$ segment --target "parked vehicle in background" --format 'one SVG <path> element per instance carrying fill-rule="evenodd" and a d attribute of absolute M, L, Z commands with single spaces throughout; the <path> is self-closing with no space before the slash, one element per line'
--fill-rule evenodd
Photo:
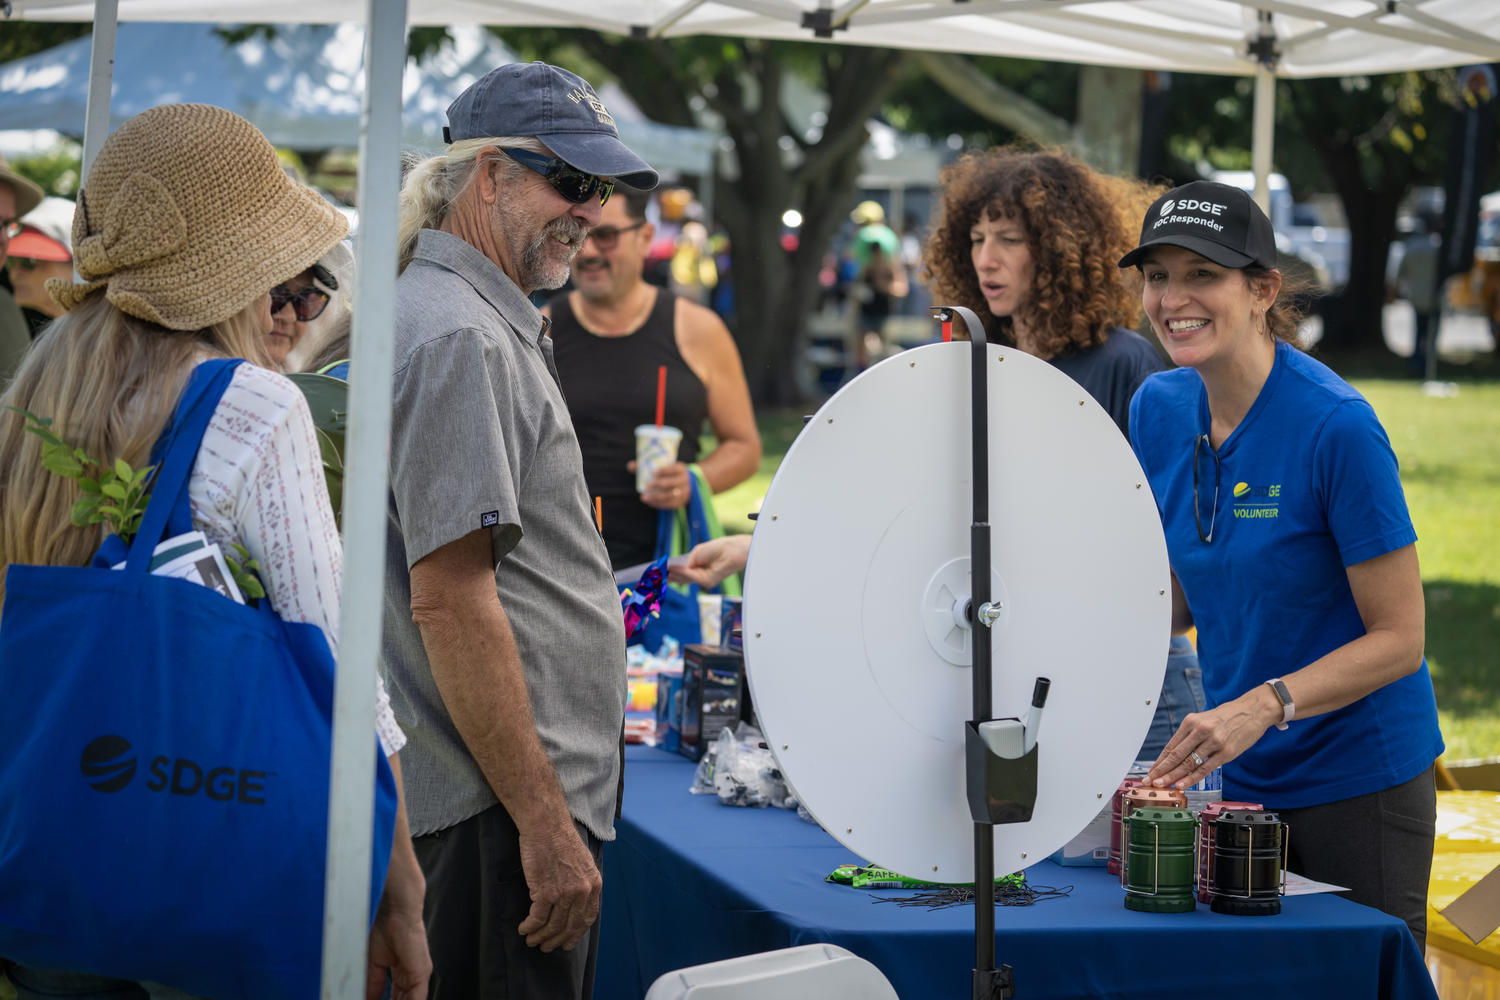
<path fill-rule="evenodd" d="M 1315 204 L 1294 202 L 1287 178 L 1274 172 L 1268 178 L 1270 205 L 1268 213 L 1276 236 L 1278 254 L 1293 257 L 1307 267 L 1319 291 L 1326 293 L 1338 290 L 1347 283 L 1350 265 L 1350 235 L 1347 227 L 1328 225 Z M 1250 171 L 1225 171 L 1211 171 L 1210 180 L 1239 187 L 1254 194 L 1254 174 Z"/>

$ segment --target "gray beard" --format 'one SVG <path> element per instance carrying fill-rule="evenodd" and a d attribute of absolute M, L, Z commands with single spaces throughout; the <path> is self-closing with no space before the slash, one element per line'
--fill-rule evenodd
<path fill-rule="evenodd" d="M 558 288 L 566 283 L 570 275 L 571 262 L 581 250 L 587 229 L 569 218 L 558 218 L 547 224 L 534 240 L 523 249 L 520 260 L 523 278 L 532 290 L 550 290 Z M 558 261 L 547 257 L 546 248 L 556 234 L 571 237 L 571 250 L 566 259 Z"/>

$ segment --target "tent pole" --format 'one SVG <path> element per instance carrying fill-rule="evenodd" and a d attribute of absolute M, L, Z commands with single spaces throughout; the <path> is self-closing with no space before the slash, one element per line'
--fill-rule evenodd
<path fill-rule="evenodd" d="M 110 110 L 118 13 L 118 0 L 96 0 L 91 43 L 90 77 L 86 107 L 82 170 L 85 177 L 109 132 Z"/>
<path fill-rule="evenodd" d="M 1252 137 L 1252 163 L 1255 180 L 1254 199 L 1269 218 L 1271 214 L 1268 179 L 1272 168 L 1276 90 L 1276 78 L 1274 72 L 1262 61 L 1257 66 L 1255 80 Z"/>
<path fill-rule="evenodd" d="M 376 663 L 380 647 L 387 494 L 386 442 L 390 425 L 390 377 L 393 348 L 394 284 L 400 163 L 401 89 L 406 53 L 406 0 L 366 0 L 365 85 L 359 151 L 357 258 L 360 277 L 356 289 L 342 526 L 346 540 L 334 715 L 323 943 L 321 1000 L 351 1000 L 363 996 L 367 948 L 375 758 L 372 753 Z"/>

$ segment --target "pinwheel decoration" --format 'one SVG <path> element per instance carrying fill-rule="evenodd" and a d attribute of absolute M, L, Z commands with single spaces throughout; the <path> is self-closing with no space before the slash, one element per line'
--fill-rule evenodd
<path fill-rule="evenodd" d="M 620 592 L 624 623 L 627 640 L 634 637 L 644 626 L 649 618 L 658 616 L 661 596 L 666 583 L 666 568 L 668 557 L 664 556 L 647 566 L 637 583 L 632 586 L 623 587 Z"/>

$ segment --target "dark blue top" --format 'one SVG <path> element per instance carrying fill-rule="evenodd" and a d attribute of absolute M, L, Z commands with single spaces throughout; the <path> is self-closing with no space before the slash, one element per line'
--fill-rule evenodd
<path fill-rule="evenodd" d="M 1051 364 L 1083 387 L 1106 411 L 1128 437 L 1130 402 L 1136 391 L 1148 376 L 1166 367 L 1153 345 L 1133 330 L 1115 326 L 1110 332 L 1107 340 L 1101 345 L 1050 359 Z"/>

